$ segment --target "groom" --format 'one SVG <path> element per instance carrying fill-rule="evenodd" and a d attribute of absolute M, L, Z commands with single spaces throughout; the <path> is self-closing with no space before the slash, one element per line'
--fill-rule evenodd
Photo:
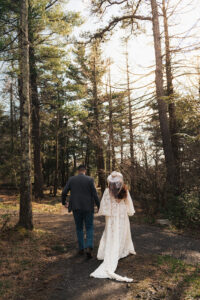
<path fill-rule="evenodd" d="M 84 165 L 80 165 L 78 168 L 78 175 L 76 176 L 70 177 L 62 193 L 62 204 L 68 207 L 69 213 L 72 209 L 73 213 L 74 219 L 76 226 L 76 231 L 78 240 L 79 250 L 79 254 L 82 255 L 84 254 L 84 249 L 86 249 L 86 253 L 88 258 L 92 258 L 93 240 L 93 225 L 94 205 L 94 201 L 99 210 L 100 202 L 94 184 L 94 180 L 90 177 L 86 175 L 86 169 Z M 86 244 L 84 244 L 84 238 L 83 227 L 84 223 L 86 230 Z M 70 199 L 69 203 L 66 203 L 66 196 L 70 190 Z"/>

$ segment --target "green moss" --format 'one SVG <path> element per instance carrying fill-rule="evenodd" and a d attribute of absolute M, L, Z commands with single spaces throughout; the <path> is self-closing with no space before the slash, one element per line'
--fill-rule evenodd
<path fill-rule="evenodd" d="M 166 256 L 159 256 L 157 257 L 157 261 L 158 265 L 163 266 L 163 265 L 167 267 L 168 271 L 171 275 L 171 279 L 175 282 L 181 282 L 181 286 L 184 291 L 184 296 L 187 297 L 183 299 L 199 299 L 200 297 L 200 266 L 198 265 L 195 267 L 191 265 L 187 264 L 181 260 L 175 258 L 168 255 L 164 255 Z"/>
<path fill-rule="evenodd" d="M 186 264 L 181 260 L 180 260 L 168 255 L 164 255 L 166 256 L 158 256 L 158 264 L 161 265 L 166 264 L 169 268 L 169 272 L 174 273 L 181 273 L 185 271 L 186 269 Z"/>
<path fill-rule="evenodd" d="M 11 288 L 11 282 L 8 280 L 1 280 L 0 283 L 0 296 L 3 296 L 7 291 L 7 290 Z"/>
<path fill-rule="evenodd" d="M 189 287 L 186 291 L 186 295 L 189 296 L 193 297 L 195 299 L 199 299 L 200 297 L 200 266 L 196 266 L 196 268 L 194 272 L 192 274 L 185 276 L 184 281 Z"/>

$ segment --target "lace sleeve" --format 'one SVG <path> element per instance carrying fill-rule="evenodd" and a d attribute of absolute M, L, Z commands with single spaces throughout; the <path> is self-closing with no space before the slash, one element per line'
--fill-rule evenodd
<path fill-rule="evenodd" d="M 100 202 L 100 208 L 98 214 L 98 215 L 111 216 L 111 204 L 109 192 L 108 188 L 106 188 L 104 192 L 103 196 Z"/>
<path fill-rule="evenodd" d="M 127 212 L 129 216 L 133 216 L 135 212 L 135 211 L 132 198 L 131 197 L 129 191 L 128 192 L 128 193 L 126 201 L 125 201 L 127 209 Z"/>

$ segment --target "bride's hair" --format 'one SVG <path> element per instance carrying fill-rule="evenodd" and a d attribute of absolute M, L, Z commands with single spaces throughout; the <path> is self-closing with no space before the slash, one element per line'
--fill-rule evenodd
<path fill-rule="evenodd" d="M 127 197 L 127 191 L 128 189 L 126 185 L 120 182 L 109 182 L 109 185 L 108 186 L 111 193 L 114 197 L 116 199 L 123 200 L 121 199 L 126 199 Z"/>

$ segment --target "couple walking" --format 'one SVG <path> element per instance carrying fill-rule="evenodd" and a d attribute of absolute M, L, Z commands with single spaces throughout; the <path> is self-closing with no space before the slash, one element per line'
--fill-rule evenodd
<path fill-rule="evenodd" d="M 105 190 L 100 203 L 94 184 L 94 180 L 90 177 L 86 175 L 86 169 L 84 165 L 80 165 L 78 168 L 78 175 L 70 178 L 67 183 L 62 193 L 62 204 L 68 207 L 69 212 L 72 211 L 74 217 L 79 248 L 79 254 L 83 255 L 85 251 L 88 258 L 92 258 L 93 240 L 93 228 L 94 202 L 98 209 L 98 215 L 105 215 L 105 228 L 102 236 L 100 242 L 97 255 L 98 260 L 103 260 L 102 264 L 89 276 L 97 278 L 108 278 L 120 281 L 132 282 L 131 278 L 123 277 L 115 273 L 118 264 L 118 260 L 127 256 L 130 254 L 136 254 L 134 248 L 131 236 L 130 224 L 128 216 L 132 216 L 135 212 L 132 200 L 128 190 L 124 183 L 122 174 L 118 172 L 114 171 L 107 177 L 108 186 Z M 84 223 L 86 230 L 86 243 L 84 243 L 84 238 L 83 227 Z M 66 202 L 66 196 L 70 190 L 70 198 L 69 202 Z"/>

